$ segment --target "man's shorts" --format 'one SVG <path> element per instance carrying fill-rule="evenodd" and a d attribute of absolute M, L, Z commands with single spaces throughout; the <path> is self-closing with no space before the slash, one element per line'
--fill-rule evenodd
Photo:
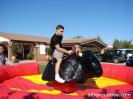
<path fill-rule="evenodd" d="M 57 59 L 60 58 L 64 57 L 63 56 L 63 52 L 61 52 L 55 49 L 53 53 L 53 57 Z"/>

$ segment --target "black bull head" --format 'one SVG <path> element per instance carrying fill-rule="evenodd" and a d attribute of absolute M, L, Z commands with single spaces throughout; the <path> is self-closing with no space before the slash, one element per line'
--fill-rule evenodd
<path fill-rule="evenodd" d="M 81 55 L 76 55 L 78 54 L 74 53 L 66 58 L 65 60 L 64 58 L 61 64 L 59 72 L 61 77 L 66 81 L 68 82 L 73 80 L 77 80 L 79 83 L 83 83 L 88 78 L 97 77 L 101 76 L 103 72 L 102 69 L 101 65 L 99 61 L 94 54 L 90 51 L 85 51 L 81 53 L 79 54 Z M 50 81 L 55 80 L 55 70 L 56 58 L 55 60 L 54 58 L 50 60 L 47 65 L 44 71 L 42 78 L 43 80 L 47 80 Z"/>

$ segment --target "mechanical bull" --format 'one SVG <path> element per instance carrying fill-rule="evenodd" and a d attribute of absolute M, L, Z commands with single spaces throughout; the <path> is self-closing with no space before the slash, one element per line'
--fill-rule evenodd
<path fill-rule="evenodd" d="M 103 73 L 101 65 L 99 61 L 95 55 L 90 51 L 85 51 L 81 53 L 73 53 L 72 55 L 63 57 L 63 60 L 61 64 L 59 72 L 60 76 L 60 77 L 64 79 L 68 85 L 71 85 L 71 82 L 76 81 L 76 83 L 83 83 L 85 82 L 87 78 L 100 77 L 102 74 Z M 52 81 L 56 82 L 54 81 L 55 79 L 55 69 L 56 59 L 54 58 L 52 58 L 48 63 L 44 71 L 42 78 L 44 80 Z M 60 85 L 58 83 L 57 87 Z M 57 89 L 59 88 L 55 88 Z"/>

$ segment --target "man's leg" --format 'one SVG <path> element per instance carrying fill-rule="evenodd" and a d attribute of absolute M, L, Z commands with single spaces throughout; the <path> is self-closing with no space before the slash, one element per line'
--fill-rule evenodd
<path fill-rule="evenodd" d="M 55 68 L 55 80 L 61 83 L 64 83 L 66 81 L 64 80 L 61 78 L 60 79 L 59 72 L 60 67 L 62 60 L 62 58 L 57 58 L 57 62 Z"/>

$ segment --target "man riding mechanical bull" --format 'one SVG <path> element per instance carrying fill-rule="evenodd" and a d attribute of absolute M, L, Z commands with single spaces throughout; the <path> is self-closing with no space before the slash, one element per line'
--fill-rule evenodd
<path fill-rule="evenodd" d="M 56 28 L 56 33 L 52 36 L 50 44 L 51 50 L 52 48 L 52 57 L 48 63 L 44 71 L 42 78 L 44 80 L 52 81 L 56 81 L 60 83 L 69 82 L 75 80 L 79 83 L 81 83 L 85 82 L 87 78 L 97 77 L 101 76 L 103 72 L 99 61 L 91 51 L 76 52 L 72 52 L 72 50 L 69 50 L 69 51 L 63 48 L 62 47 L 62 43 L 61 45 L 62 39 L 62 34 L 64 30 L 64 27 L 62 25 L 58 25 Z M 63 53 L 64 54 L 65 52 L 66 56 L 64 57 Z"/>

